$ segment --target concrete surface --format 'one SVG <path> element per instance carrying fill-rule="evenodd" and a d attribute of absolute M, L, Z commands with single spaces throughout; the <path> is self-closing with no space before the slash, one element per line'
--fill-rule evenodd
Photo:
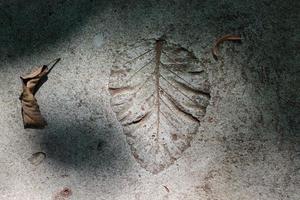
<path fill-rule="evenodd" d="M 300 157 L 299 132 L 300 128 L 299 103 L 299 2 L 291 0 L 285 1 L 274 0 L 248 1 L 229 0 L 225 1 L 178 0 L 168 1 L 115 1 L 77 0 L 71 1 L 53 0 L 49 1 L 27 0 L 0 0 L 0 7 L 0 200 L 25 200 L 62 199 L 57 194 L 66 186 L 73 192 L 67 199 L 81 200 L 148 200 L 183 200 L 257 200 L 296 200 L 300 199 Z M 211 88 L 211 100 L 198 132 L 193 139 L 190 146 L 175 163 L 156 175 L 150 173 L 140 166 L 133 157 L 121 126 L 111 108 L 108 87 L 110 70 L 119 51 L 141 39 L 157 38 L 165 34 L 168 41 L 182 46 L 193 52 L 207 66 Z M 19 98 L 21 83 L 19 76 L 27 73 L 35 66 L 47 63 L 58 57 L 62 58 L 36 96 L 42 111 L 49 125 L 45 130 L 23 130 Z M 210 49 L 215 38 L 228 33 L 242 34 L 243 40 L 242 44 L 228 42 L 223 44 L 220 52 L 222 57 L 218 62 L 211 57 Z M 45 152 L 47 157 L 39 166 L 32 165 L 28 160 L 32 154 L 41 151 Z"/>

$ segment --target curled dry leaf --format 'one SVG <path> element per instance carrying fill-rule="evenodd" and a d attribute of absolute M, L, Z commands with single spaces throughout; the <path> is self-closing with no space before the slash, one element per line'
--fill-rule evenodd
<path fill-rule="evenodd" d="M 39 165 L 46 157 L 46 154 L 43 152 L 37 152 L 33 154 L 32 155 L 28 160 L 31 164 L 35 165 Z"/>
<path fill-rule="evenodd" d="M 120 53 L 118 58 L 110 73 L 109 91 L 111 95 L 111 105 L 118 119 L 121 123 L 134 157 L 145 169 L 155 174 L 161 171 L 172 164 L 177 159 L 181 156 L 182 152 L 190 146 L 190 141 L 197 130 L 201 120 L 205 114 L 210 98 L 210 87 L 207 74 L 204 67 L 195 56 L 193 53 L 178 45 L 161 39 L 157 40 L 147 40 L 136 44 L 129 49 Z"/>
<path fill-rule="evenodd" d="M 47 65 L 45 65 L 36 69 L 26 76 L 21 76 L 23 90 L 21 96 L 20 94 L 20 98 L 22 106 L 22 113 L 24 128 L 44 128 L 47 124 L 40 111 L 39 106 L 35 97 L 34 96 L 43 83 L 47 81 L 47 76 L 54 66 L 59 62 L 60 58 L 54 60 L 54 64 L 52 65 L 50 69 L 49 70 Z"/>
<path fill-rule="evenodd" d="M 212 53 L 215 59 L 219 58 L 218 57 L 218 51 L 219 45 L 225 41 L 241 41 L 241 37 L 240 35 L 236 35 L 228 34 L 229 35 L 224 35 L 224 36 L 217 39 L 212 49 Z"/>

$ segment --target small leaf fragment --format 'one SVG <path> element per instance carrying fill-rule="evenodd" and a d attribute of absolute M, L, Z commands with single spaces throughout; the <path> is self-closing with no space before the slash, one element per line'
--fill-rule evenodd
<path fill-rule="evenodd" d="M 42 161 L 46 158 L 46 154 L 43 152 L 37 152 L 33 154 L 32 155 L 29 159 L 28 157 L 28 161 L 32 164 L 36 166 L 40 164 L 41 164 Z"/>
<path fill-rule="evenodd" d="M 225 41 L 241 41 L 241 37 L 240 35 L 236 35 L 229 34 L 225 35 L 217 39 L 212 49 L 212 53 L 214 58 L 217 59 L 218 59 L 218 52 L 220 51 L 218 51 L 220 44 L 224 42 Z"/>

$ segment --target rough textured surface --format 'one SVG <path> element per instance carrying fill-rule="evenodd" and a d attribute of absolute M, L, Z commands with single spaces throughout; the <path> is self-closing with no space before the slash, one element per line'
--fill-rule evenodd
<path fill-rule="evenodd" d="M 27 0 L 0 1 L 0 7 L 0 147 L 0 199 L 18 199 L 27 200 L 54 199 L 65 188 L 69 188 L 68 199 L 91 199 L 132 200 L 163 199 L 178 200 L 213 199 L 224 200 L 253 199 L 274 200 L 289 199 L 296 200 L 300 198 L 300 156 L 299 133 L 300 127 L 299 110 L 299 13 L 299 1 L 281 1 L 277 0 L 249 1 L 230 0 L 226 1 L 166 1 L 89 1 L 79 0 L 69 1 L 53 0 L 49 1 Z M 192 52 L 207 66 L 211 91 L 211 99 L 201 126 L 188 148 L 175 163 L 157 175 L 150 174 L 136 162 L 127 143 L 120 124 L 111 108 L 108 87 L 110 71 L 115 60 L 127 44 L 131 44 L 141 39 L 158 38 L 165 34 L 169 41 L 182 46 Z M 48 80 L 36 95 L 43 115 L 49 124 L 45 130 L 23 130 L 20 102 L 18 98 L 21 90 L 19 76 L 28 72 L 35 66 L 46 63 L 60 56 L 63 60 L 53 69 Z M 217 62 L 212 58 L 210 49 L 215 38 L 228 33 L 241 34 L 243 39 L 242 44 L 224 43 L 220 50 L 221 59 Z M 38 165 L 33 165 L 27 160 L 36 152 L 46 152 L 46 158 Z"/>

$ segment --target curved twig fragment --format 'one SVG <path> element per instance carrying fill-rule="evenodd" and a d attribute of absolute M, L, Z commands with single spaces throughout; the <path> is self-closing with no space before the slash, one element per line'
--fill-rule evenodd
<path fill-rule="evenodd" d="M 214 58 L 217 59 L 218 59 L 218 52 L 220 51 L 218 51 L 220 44 L 224 42 L 225 41 L 241 41 L 241 37 L 240 35 L 236 35 L 228 34 L 223 36 L 219 38 L 218 38 L 214 44 L 213 48 L 212 49 L 212 53 Z"/>

